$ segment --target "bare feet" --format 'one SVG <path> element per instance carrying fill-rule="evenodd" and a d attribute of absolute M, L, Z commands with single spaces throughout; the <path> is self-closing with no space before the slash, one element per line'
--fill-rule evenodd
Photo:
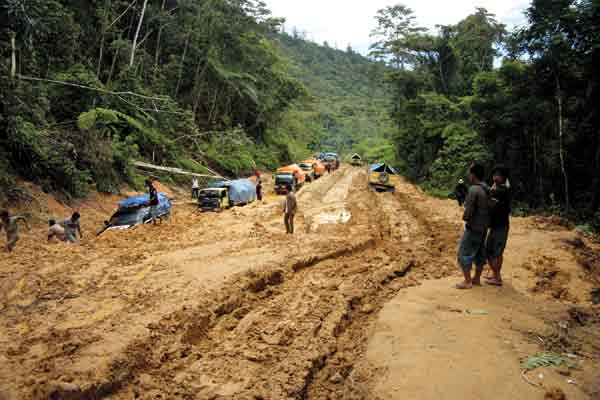
<path fill-rule="evenodd" d="M 503 286 L 503 282 L 502 281 L 495 278 L 488 278 L 490 279 L 486 279 L 486 283 L 490 285 L 502 287 L 500 286 Z"/>
<path fill-rule="evenodd" d="M 455 286 L 456 289 L 463 290 L 472 289 L 472 283 L 463 282 L 456 285 Z"/>

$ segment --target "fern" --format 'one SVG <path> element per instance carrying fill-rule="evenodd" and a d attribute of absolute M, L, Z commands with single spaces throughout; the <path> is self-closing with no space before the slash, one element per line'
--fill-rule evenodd
<path fill-rule="evenodd" d="M 556 354 L 550 353 L 542 353 L 535 356 L 527 358 L 527 359 L 521 362 L 521 369 L 527 371 L 533 370 L 537 368 L 543 367 L 554 366 L 558 366 L 562 365 L 566 360 L 560 356 Z"/>

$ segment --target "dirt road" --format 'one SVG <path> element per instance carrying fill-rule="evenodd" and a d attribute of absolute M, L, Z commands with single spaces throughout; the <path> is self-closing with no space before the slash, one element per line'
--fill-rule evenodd
<path fill-rule="evenodd" d="M 17 252 L 9 256 L 0 268 L 0 399 L 66 398 L 263 399 L 341 399 L 448 398 L 452 399 L 511 398 L 543 399 L 545 391 L 521 379 L 518 359 L 545 349 L 572 354 L 579 365 L 568 372 L 576 385 L 566 383 L 566 378 L 551 370 L 541 384 L 561 387 L 571 398 L 592 398 L 600 350 L 597 310 L 589 305 L 589 293 L 593 285 L 563 241 L 574 234 L 563 229 L 548 229 L 541 220 L 517 219 L 514 225 L 514 238 L 508 258 L 508 287 L 501 289 L 481 288 L 458 294 L 449 289 L 456 273 L 454 254 L 461 226 L 458 208 L 451 202 L 429 198 L 414 186 L 402 181 L 396 194 L 377 194 L 368 190 L 365 171 L 346 167 L 303 188 L 298 195 L 300 211 L 296 236 L 285 235 L 279 198 L 269 195 L 263 204 L 234 209 L 220 214 L 197 214 L 192 203 L 177 200 L 172 224 L 145 226 L 129 232 L 109 232 L 97 240 L 85 238 L 80 246 L 50 245 L 34 241 L 35 235 L 43 235 L 42 227 L 25 236 Z M 119 198 L 92 199 L 84 208 L 89 222 L 97 224 Z M 478 388 L 495 376 L 494 386 L 508 382 L 511 391 L 495 397 L 457 383 L 462 377 Z M 577 303 L 586 322 L 575 324 L 569 311 Z M 555 339 L 555 328 L 567 320 L 569 327 Z M 475 309 L 485 310 L 485 316 L 466 313 Z M 103 204 L 104 209 L 94 212 L 93 201 Z"/>

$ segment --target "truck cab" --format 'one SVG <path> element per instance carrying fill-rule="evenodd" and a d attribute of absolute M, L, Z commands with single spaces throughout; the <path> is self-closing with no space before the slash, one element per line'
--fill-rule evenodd
<path fill-rule="evenodd" d="M 219 212 L 228 207 L 229 207 L 228 192 L 227 187 L 221 188 L 207 188 L 200 190 L 198 198 L 198 204 L 200 209 L 204 212 L 212 211 Z"/>
<path fill-rule="evenodd" d="M 276 174 L 275 181 L 275 192 L 278 194 L 286 194 L 292 190 L 292 188 L 296 187 L 297 183 L 293 173 L 291 172 L 282 172 Z"/>

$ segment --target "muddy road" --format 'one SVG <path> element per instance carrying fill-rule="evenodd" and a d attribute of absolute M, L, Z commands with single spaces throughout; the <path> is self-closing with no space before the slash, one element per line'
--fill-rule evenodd
<path fill-rule="evenodd" d="M 386 398 L 381 379 L 390 366 L 366 356 L 378 329 L 380 312 L 397 295 L 424 282 L 456 275 L 454 256 L 461 224 L 457 207 L 449 202 L 431 199 L 403 180 L 395 194 L 368 191 L 366 173 L 361 169 L 346 167 L 301 189 L 295 236 L 285 235 L 280 198 L 268 195 L 265 202 L 216 214 L 198 214 L 192 204 L 183 200 L 176 202 L 172 224 L 144 226 L 128 232 L 109 232 L 98 239 L 86 238 L 80 246 L 46 245 L 24 238 L 21 251 L 9 256 L 3 267 L 0 297 L 0 395 L 10 399 L 156 399 L 363 399 Z M 579 279 L 576 287 L 588 290 L 584 279 Z"/>

